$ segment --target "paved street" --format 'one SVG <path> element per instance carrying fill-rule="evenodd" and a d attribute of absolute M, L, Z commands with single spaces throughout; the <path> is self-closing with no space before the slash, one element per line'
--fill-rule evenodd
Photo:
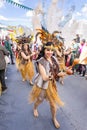
<path fill-rule="evenodd" d="M 29 85 L 28 81 L 22 82 L 21 76 L 19 72 L 17 72 L 15 65 L 9 65 L 7 71 L 7 76 L 6 83 L 8 87 L 8 91 L 1 96 L 0 97 L 0 130 L 44 130 L 56 130 L 56 129 L 52 123 L 51 119 L 51 115 L 49 105 L 45 100 L 39 107 L 39 116 L 38 118 L 34 118 L 33 113 L 33 104 L 29 104 L 28 101 L 28 99 L 29 93 L 32 87 Z M 59 109 L 57 113 L 57 118 L 61 126 L 59 130 L 87 130 L 87 80 L 86 80 L 78 75 L 74 75 L 76 76 L 70 76 L 66 77 L 64 82 L 65 82 L 64 86 L 63 86 L 58 83 L 58 88 L 61 99 L 64 101 L 65 105 L 64 107 L 60 108 Z"/>

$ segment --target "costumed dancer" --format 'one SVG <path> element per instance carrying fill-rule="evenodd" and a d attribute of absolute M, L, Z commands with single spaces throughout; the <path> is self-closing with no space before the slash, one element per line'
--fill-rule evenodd
<path fill-rule="evenodd" d="M 54 53 L 58 61 L 59 66 L 59 70 L 62 72 L 64 72 L 66 70 L 65 63 L 65 54 L 64 53 L 65 49 L 64 42 L 64 38 L 63 38 L 57 35 L 62 32 L 54 31 L 52 35 L 53 35 L 53 42 L 55 49 L 55 53 Z M 64 77 L 60 77 L 59 80 L 62 85 L 64 84 Z"/>
<path fill-rule="evenodd" d="M 22 48 L 20 52 L 21 59 L 20 66 L 19 66 L 23 81 L 25 81 L 28 77 L 28 81 L 29 80 L 31 85 L 32 85 L 32 81 L 34 74 L 34 66 L 31 59 L 32 58 L 32 54 L 28 44 L 26 43 L 25 42 L 22 46 Z"/>
<path fill-rule="evenodd" d="M 58 128 L 60 127 L 60 125 L 56 118 L 57 106 L 57 105 L 61 106 L 65 105 L 64 104 L 61 100 L 58 93 L 56 84 L 56 80 L 54 80 L 58 77 L 64 76 L 66 74 L 63 72 L 59 72 L 59 67 L 57 61 L 53 55 L 53 45 L 52 47 L 53 43 L 51 42 L 47 42 L 42 48 L 41 54 L 39 55 L 42 57 L 37 60 L 38 71 L 38 74 L 36 78 L 35 79 L 35 83 L 32 89 L 30 94 L 29 95 L 29 100 L 31 103 L 34 102 L 34 106 L 33 113 L 35 117 L 38 117 L 39 116 L 37 108 L 43 101 L 45 99 L 49 102 L 52 115 L 52 120 L 55 127 Z"/>
<path fill-rule="evenodd" d="M 56 44 L 55 49 L 56 55 L 59 65 L 59 69 L 62 73 L 63 72 L 66 70 L 65 64 L 65 60 L 64 49 L 64 45 L 60 46 L 62 45 L 58 45 L 58 47 Z M 59 78 L 61 84 L 63 85 L 64 83 L 64 76 Z"/>
<path fill-rule="evenodd" d="M 20 59 L 20 55 L 19 55 L 21 50 L 22 44 L 22 43 L 19 44 L 18 42 L 15 55 L 16 60 L 15 61 L 17 70 L 19 70 L 19 65 L 21 60 Z"/>

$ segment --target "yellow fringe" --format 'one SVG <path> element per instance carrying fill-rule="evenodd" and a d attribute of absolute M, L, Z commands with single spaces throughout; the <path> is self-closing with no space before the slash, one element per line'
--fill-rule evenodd
<path fill-rule="evenodd" d="M 58 94 L 57 88 L 55 82 L 53 84 L 52 81 L 49 81 L 48 89 L 46 89 L 47 100 L 50 100 L 52 103 L 57 104 L 60 106 L 63 106 L 64 104 L 61 100 Z"/>
<path fill-rule="evenodd" d="M 42 88 L 40 88 L 35 85 L 34 85 L 31 92 L 30 91 L 29 98 L 29 102 L 31 103 L 35 101 L 39 96 L 41 92 Z"/>
<path fill-rule="evenodd" d="M 59 69 L 62 70 L 60 71 L 65 70 L 66 66 L 65 68 L 65 63 L 59 63 Z"/>
<path fill-rule="evenodd" d="M 32 81 L 32 80 L 34 76 L 34 66 L 32 61 L 29 61 L 26 66 L 26 70 L 28 78 L 28 79 Z"/>
<path fill-rule="evenodd" d="M 63 106 L 64 104 L 61 100 L 58 94 L 58 93 L 55 82 L 53 84 L 52 81 L 49 81 L 49 83 L 48 87 L 45 91 L 46 99 L 47 100 L 53 103 L 54 104 L 58 104 L 59 106 Z M 31 103 L 38 99 L 39 96 L 42 90 L 42 88 L 37 87 L 39 86 L 34 85 L 31 92 L 30 91 L 29 100 L 30 104 Z"/>
<path fill-rule="evenodd" d="M 23 79 L 26 79 L 27 73 L 26 69 L 26 65 L 20 64 L 19 66 L 19 70 Z"/>
<path fill-rule="evenodd" d="M 18 58 L 16 58 L 16 68 L 19 70 L 20 59 Z"/>

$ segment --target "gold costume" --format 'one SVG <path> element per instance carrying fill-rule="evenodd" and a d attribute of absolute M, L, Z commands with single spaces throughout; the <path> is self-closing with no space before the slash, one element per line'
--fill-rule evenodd
<path fill-rule="evenodd" d="M 58 122 L 56 124 L 56 115 L 57 107 L 59 106 L 63 106 L 64 104 L 61 100 L 58 93 L 55 79 L 51 79 L 50 81 L 50 79 L 46 81 L 43 81 L 42 77 L 39 73 L 37 77 L 36 76 L 36 81 L 29 95 L 29 102 L 32 103 L 34 102 L 34 112 L 37 111 L 37 108 L 43 101 L 45 99 L 49 102 L 52 115 L 52 119 L 56 128 L 59 128 L 60 126 Z M 59 70 L 55 68 L 57 67 L 59 67 L 55 65 L 56 60 L 51 67 L 49 63 L 43 56 L 38 62 L 45 68 L 47 75 L 49 75 L 49 72 L 53 70 L 53 68 L 57 70 Z M 52 58 L 54 62 L 55 59 L 53 58 Z M 34 113 L 36 114 L 38 113 Z M 34 115 L 36 116 L 38 115 Z"/>
<path fill-rule="evenodd" d="M 34 65 L 32 61 L 31 60 L 29 61 L 28 62 L 25 67 L 27 74 L 27 78 L 30 80 L 28 81 L 32 81 L 32 80 L 34 76 Z"/>
<path fill-rule="evenodd" d="M 48 88 L 44 90 L 44 89 L 41 88 L 36 85 L 34 85 L 32 90 L 30 94 L 29 100 L 31 103 L 37 101 L 38 99 L 42 100 L 45 99 L 55 106 L 56 108 L 56 105 L 63 106 L 64 104 L 61 100 L 58 94 L 58 93 L 55 81 L 51 81 L 51 79 L 48 84 Z"/>

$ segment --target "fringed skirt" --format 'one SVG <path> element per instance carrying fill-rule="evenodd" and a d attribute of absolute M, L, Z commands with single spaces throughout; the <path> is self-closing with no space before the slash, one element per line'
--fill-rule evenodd
<path fill-rule="evenodd" d="M 65 64 L 65 62 L 63 61 L 61 62 L 59 62 L 59 68 L 62 72 L 63 71 L 66 69 Z"/>
<path fill-rule="evenodd" d="M 31 80 L 33 79 L 34 75 L 34 65 L 32 61 L 29 61 L 26 66 L 27 76 L 28 79 Z"/>
<path fill-rule="evenodd" d="M 20 61 L 19 66 L 19 70 L 23 79 L 26 80 L 27 78 L 27 69 L 26 68 L 27 64 L 22 64 Z"/>
<path fill-rule="evenodd" d="M 47 89 L 43 89 L 41 88 L 36 85 L 33 86 L 32 90 L 29 95 L 29 102 L 31 103 L 36 101 L 40 98 L 43 98 L 52 103 L 55 105 L 63 106 L 64 104 L 61 100 L 58 94 L 56 83 L 52 81 L 49 81 L 48 88 Z"/>
<path fill-rule="evenodd" d="M 23 65 L 20 61 L 19 65 L 19 69 L 21 73 L 23 78 L 28 80 L 32 80 L 34 76 L 34 66 L 32 61 L 30 61 L 28 62 L 24 64 Z"/>
<path fill-rule="evenodd" d="M 18 71 L 19 69 L 20 59 L 18 58 L 16 58 L 16 67 Z"/>

